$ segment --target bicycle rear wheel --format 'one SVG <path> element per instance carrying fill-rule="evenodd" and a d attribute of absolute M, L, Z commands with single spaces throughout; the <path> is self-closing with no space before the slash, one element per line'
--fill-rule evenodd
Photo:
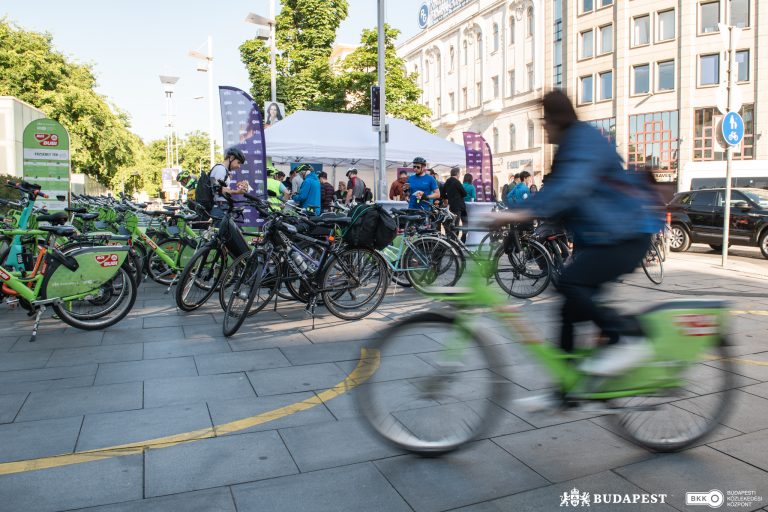
<path fill-rule="evenodd" d="M 663 452 L 676 451 L 690 446 L 710 434 L 724 419 L 731 407 L 736 384 L 733 363 L 729 356 L 726 343 L 723 339 L 720 344 L 709 349 L 708 353 L 704 353 L 697 363 L 689 365 L 680 376 L 683 383 L 677 390 L 670 390 L 669 396 L 638 396 L 613 401 L 612 405 L 630 410 L 616 416 L 614 420 L 616 427 L 627 437 L 637 444 L 652 450 Z M 690 398 L 692 392 L 695 396 Z"/>
<path fill-rule="evenodd" d="M 648 249 L 641 262 L 643 270 L 650 281 L 657 285 L 662 283 L 664 275 L 663 272 L 663 262 L 657 248 L 656 243 L 652 243 Z"/>
<path fill-rule="evenodd" d="M 521 250 L 517 251 L 511 250 L 507 253 L 504 247 L 500 247 L 495 255 L 496 263 L 495 278 L 500 287 L 509 295 L 519 298 L 530 298 L 538 295 L 545 290 L 551 280 L 551 264 L 545 248 L 539 243 L 528 240 L 521 242 Z"/>
<path fill-rule="evenodd" d="M 454 286 L 461 276 L 461 263 L 452 245 L 437 237 L 423 237 L 413 240 L 404 253 L 401 262 L 401 268 L 405 273 L 412 286 L 418 291 L 423 291 L 430 286 Z"/>
<path fill-rule="evenodd" d="M 175 291 L 176 304 L 182 311 L 193 311 L 203 305 L 211 296 L 218 286 L 226 265 L 226 256 L 220 247 L 205 246 L 196 252 L 182 273 Z"/>
<path fill-rule="evenodd" d="M 504 403 L 510 382 L 488 369 L 501 364 L 503 359 L 495 346 L 478 332 L 466 327 L 452 315 L 442 313 L 426 312 L 409 317 L 385 331 L 368 346 L 372 365 L 378 363 L 379 368 L 369 381 L 359 387 L 357 397 L 361 411 L 371 427 L 383 438 L 400 448 L 417 453 L 435 455 L 451 451 L 475 439 L 492 426 L 500 409 L 496 404 Z M 440 350 L 418 355 L 425 363 L 417 374 L 402 371 L 403 354 L 412 352 L 413 339 L 426 337 L 436 345 L 443 344 Z"/>
<path fill-rule="evenodd" d="M 103 284 L 88 297 L 53 305 L 53 309 L 62 321 L 76 328 L 86 330 L 100 330 L 115 324 L 124 318 L 131 310 L 135 302 L 137 294 L 137 287 L 133 278 L 125 268 L 121 266 L 114 277 L 109 281 Z"/>
<path fill-rule="evenodd" d="M 334 316 L 346 320 L 359 320 L 374 312 L 385 296 L 389 278 L 389 273 L 386 265 L 381 256 L 373 250 L 360 248 L 349 248 L 334 256 L 324 270 L 321 282 L 323 304 Z"/>

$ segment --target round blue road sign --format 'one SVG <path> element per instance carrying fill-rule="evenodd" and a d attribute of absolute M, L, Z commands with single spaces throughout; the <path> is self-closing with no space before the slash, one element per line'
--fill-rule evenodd
<path fill-rule="evenodd" d="M 740 144 L 744 136 L 744 122 L 741 116 L 736 112 L 728 112 L 722 122 L 722 134 L 727 144 L 734 146 Z"/>
<path fill-rule="evenodd" d="M 418 22 L 420 29 L 425 29 L 428 24 L 429 12 L 429 8 L 427 3 L 423 3 L 419 10 L 419 15 Z"/>

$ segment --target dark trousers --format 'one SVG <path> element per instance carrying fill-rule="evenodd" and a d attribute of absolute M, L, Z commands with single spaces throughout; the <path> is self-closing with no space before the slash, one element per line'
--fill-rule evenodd
<path fill-rule="evenodd" d="M 449 211 L 458 217 L 456 226 L 466 226 L 468 221 L 468 217 L 467 213 L 466 208 L 457 208 L 449 206 Z M 461 230 L 460 238 L 463 244 L 466 242 L 467 235 L 467 231 Z"/>
<path fill-rule="evenodd" d="M 607 336 L 609 344 L 617 342 L 621 334 L 635 333 L 638 325 L 632 320 L 618 314 L 615 310 L 595 303 L 595 298 L 599 293 L 603 285 L 635 270 L 640 263 L 649 246 L 650 240 L 649 236 L 643 236 L 608 246 L 590 246 L 577 248 L 572 261 L 564 270 L 557 284 L 558 289 L 565 299 L 561 311 L 562 322 L 560 340 L 560 347 L 567 352 L 572 352 L 574 347 L 574 323 L 592 321 L 602 330 L 603 335 Z"/>

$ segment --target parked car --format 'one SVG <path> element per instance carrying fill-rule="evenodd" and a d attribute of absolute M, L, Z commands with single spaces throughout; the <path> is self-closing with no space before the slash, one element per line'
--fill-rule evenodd
<path fill-rule="evenodd" d="M 677 193 L 667 207 L 671 215 L 671 240 L 670 247 L 672 251 L 686 251 L 692 243 L 704 243 L 716 250 L 722 250 L 722 242 L 724 218 L 725 189 L 704 189 Z M 768 259 L 768 190 L 752 188 L 733 188 L 730 202 L 730 214 L 729 245 L 756 246 L 760 248 L 763 256 Z"/>

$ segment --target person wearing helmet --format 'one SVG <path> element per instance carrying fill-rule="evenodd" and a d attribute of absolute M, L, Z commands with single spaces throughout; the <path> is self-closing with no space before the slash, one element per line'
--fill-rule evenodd
<path fill-rule="evenodd" d="M 287 201 L 290 197 L 290 192 L 281 181 L 277 180 L 278 171 L 271 163 L 267 167 L 267 182 L 268 200 L 273 209 L 280 209 L 281 205 L 281 198 Z"/>
<path fill-rule="evenodd" d="M 319 179 L 313 168 L 308 164 L 303 164 L 296 168 L 296 173 L 302 175 L 303 179 L 299 192 L 293 196 L 293 200 L 301 207 L 317 215 L 321 213 L 321 187 Z"/>
<path fill-rule="evenodd" d="M 191 172 L 187 170 L 180 170 L 175 180 L 183 187 L 188 190 L 195 189 L 197 183 L 197 179 L 193 176 Z"/>
<path fill-rule="evenodd" d="M 410 191 L 409 208 L 413 208 L 430 209 L 430 200 L 440 199 L 441 195 L 438 183 L 435 178 L 426 173 L 427 163 L 425 159 L 421 157 L 416 157 L 413 161 L 413 167 L 415 174 L 411 175 L 408 180 Z"/>
<path fill-rule="evenodd" d="M 232 173 L 240 169 L 242 165 L 246 162 L 246 158 L 241 150 L 235 147 L 230 147 L 225 152 L 223 161 L 212 168 L 209 175 L 210 182 L 214 189 L 213 198 L 215 202 L 210 214 L 212 218 L 219 219 L 223 217 L 226 200 L 222 194 L 242 194 L 248 192 L 249 188 L 247 182 L 241 182 L 237 183 L 236 188 L 230 188 L 229 185 L 230 178 Z"/>

